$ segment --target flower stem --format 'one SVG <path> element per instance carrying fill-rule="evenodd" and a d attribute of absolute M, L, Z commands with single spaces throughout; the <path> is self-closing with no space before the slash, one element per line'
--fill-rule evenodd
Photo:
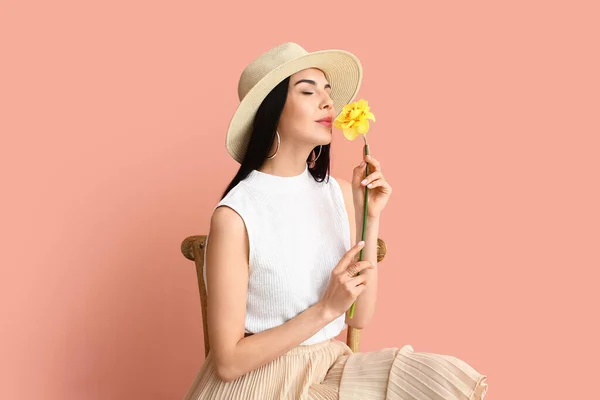
<path fill-rule="evenodd" d="M 365 186 L 364 197 L 363 218 L 363 222 L 361 240 L 364 241 L 366 236 L 367 223 L 368 207 L 368 187 Z M 364 141 L 365 141 L 364 152 L 365 155 L 369 155 L 369 147 L 366 139 L 366 135 L 363 135 Z M 354 302 L 350 309 L 349 318 L 353 318 L 354 314 L 355 306 L 356 302 Z M 363 253 L 366 245 L 361 249 L 359 257 L 359 261 L 363 261 Z M 367 162 L 366 167 L 365 177 L 369 175 L 369 165 Z M 360 276 L 360 272 L 356 274 Z"/>

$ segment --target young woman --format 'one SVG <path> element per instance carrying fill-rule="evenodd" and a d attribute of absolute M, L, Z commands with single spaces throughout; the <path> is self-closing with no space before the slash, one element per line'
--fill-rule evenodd
<path fill-rule="evenodd" d="M 362 81 L 362 65 L 353 54 L 338 49 L 309 53 L 294 43 L 284 43 L 263 54 L 246 67 L 239 81 L 240 104 L 230 123 L 226 143 L 229 154 L 242 165 L 213 211 L 205 255 L 205 278 L 208 295 L 208 318 L 210 352 L 184 399 L 354 399 L 469 400 L 482 399 L 487 391 L 486 377 L 461 360 L 451 356 L 414 351 L 410 345 L 354 354 L 346 344 L 334 338 L 348 325 L 363 329 L 373 317 L 377 292 L 376 247 L 381 214 L 392 192 L 378 160 L 368 157 L 354 169 L 351 182 L 329 176 L 332 122 L 344 105 L 352 101 Z M 365 188 L 369 186 L 368 228 L 365 244 L 359 242 Z M 346 313 L 356 300 L 354 317 L 350 319 Z M 364 261 L 358 262 L 358 254 L 364 246 Z M 365 177 L 366 162 L 370 164 L 370 175 Z"/>

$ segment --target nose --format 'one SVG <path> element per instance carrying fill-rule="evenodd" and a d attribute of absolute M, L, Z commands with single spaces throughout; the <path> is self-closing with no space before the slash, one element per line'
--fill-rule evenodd
<path fill-rule="evenodd" d="M 330 96 L 326 93 L 325 92 L 324 98 L 321 104 L 321 108 L 326 109 L 332 109 L 333 107 L 333 101 Z"/>

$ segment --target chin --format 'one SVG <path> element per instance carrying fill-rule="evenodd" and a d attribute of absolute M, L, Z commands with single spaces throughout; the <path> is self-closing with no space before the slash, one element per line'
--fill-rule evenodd
<path fill-rule="evenodd" d="M 317 140 L 316 143 L 317 143 L 316 146 L 323 145 L 321 146 L 329 145 L 331 143 L 331 139 L 329 137 L 328 139 L 322 140 Z"/>
<path fill-rule="evenodd" d="M 310 143 L 314 143 L 315 146 L 324 145 L 329 145 L 332 141 L 332 132 L 331 132 L 324 128 L 325 129 L 320 129 L 314 130 L 311 134 L 306 137 L 306 141 Z"/>
<path fill-rule="evenodd" d="M 317 145 L 321 144 L 322 145 L 326 145 L 331 143 L 332 139 L 332 132 L 326 131 L 324 132 L 326 133 L 320 132 L 315 136 L 319 139 L 316 140 L 318 144 Z"/>

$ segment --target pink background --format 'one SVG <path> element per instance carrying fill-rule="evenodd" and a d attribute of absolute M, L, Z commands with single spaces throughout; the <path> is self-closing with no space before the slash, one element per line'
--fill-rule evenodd
<path fill-rule="evenodd" d="M 362 351 L 411 344 L 416 350 L 456 355 L 489 376 L 489 399 L 561 399 L 592 398 L 598 370 L 598 268 L 600 264 L 600 114 L 599 8 L 592 2 L 441 2 L 437 3 L 359 2 L 212 2 L 168 1 L 40 2 L 4 0 L 0 6 L 0 80 L 1 183 L 0 397 L 4 399 L 181 399 L 203 361 L 202 326 L 194 265 L 180 255 L 179 244 L 187 235 L 206 233 L 211 210 L 238 168 L 224 147 L 226 129 L 236 105 L 239 72 L 258 54 L 285 41 L 295 41 L 310 51 L 339 47 L 354 52 L 364 63 L 365 80 L 357 98 L 367 98 L 377 119 L 369 134 L 371 150 L 394 189 L 380 229 L 389 253 L 380 266 L 381 283 L 377 315 L 363 334 Z M 333 176 L 347 178 L 360 159 L 360 141 L 348 142 L 338 130 L 333 145 Z"/>

